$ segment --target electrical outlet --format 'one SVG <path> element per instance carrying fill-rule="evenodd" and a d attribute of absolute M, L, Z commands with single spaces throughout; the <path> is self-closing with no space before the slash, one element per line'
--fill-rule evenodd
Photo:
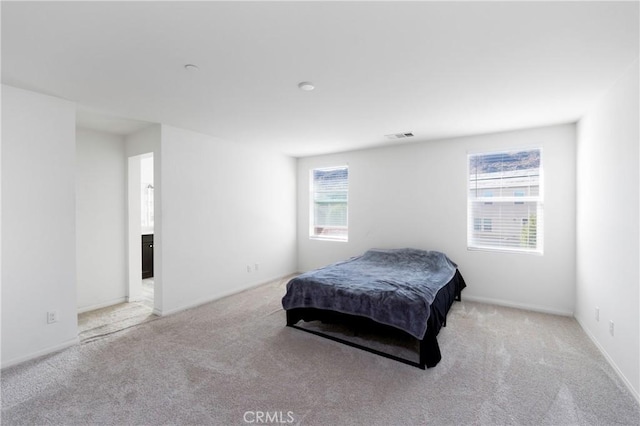
<path fill-rule="evenodd" d="M 599 316 L 600 318 L 599 311 L 599 307 L 595 307 L 595 320 L 598 321 L 599 321 Z"/>
<path fill-rule="evenodd" d="M 614 322 L 611 320 L 609 324 L 609 331 L 612 337 L 613 335 L 614 337 Z"/>
<path fill-rule="evenodd" d="M 254 271 L 258 271 L 259 269 L 259 265 L 260 264 L 256 263 L 254 265 Z"/>
<path fill-rule="evenodd" d="M 248 273 L 252 272 L 252 268 L 251 265 L 247 265 L 246 268 Z"/>
<path fill-rule="evenodd" d="M 47 312 L 47 323 L 49 324 L 56 323 L 58 320 L 58 315 L 56 311 L 51 311 Z"/>

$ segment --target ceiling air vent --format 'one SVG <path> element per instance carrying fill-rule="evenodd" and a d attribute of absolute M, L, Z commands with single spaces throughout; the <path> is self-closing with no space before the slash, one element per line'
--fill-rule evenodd
<path fill-rule="evenodd" d="M 404 133 L 388 134 L 384 136 L 389 139 L 400 139 L 405 138 L 412 137 L 415 135 L 411 132 L 406 132 Z"/>

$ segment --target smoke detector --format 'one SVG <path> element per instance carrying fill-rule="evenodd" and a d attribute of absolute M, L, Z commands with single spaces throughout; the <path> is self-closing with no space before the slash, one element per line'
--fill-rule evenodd
<path fill-rule="evenodd" d="M 314 90 L 315 86 L 310 82 L 301 82 L 298 84 L 298 88 L 304 91 L 310 91 Z"/>

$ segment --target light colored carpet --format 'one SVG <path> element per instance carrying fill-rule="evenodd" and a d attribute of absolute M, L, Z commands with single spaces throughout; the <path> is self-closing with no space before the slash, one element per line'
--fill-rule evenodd
<path fill-rule="evenodd" d="M 154 280 L 151 278 L 142 280 L 142 297 L 140 302 L 122 303 L 87 312 L 82 313 L 78 315 L 78 327 L 79 339 L 81 343 L 86 343 L 94 340 L 103 338 L 109 335 L 140 324 L 160 318 L 152 314 L 154 299 Z"/>
<path fill-rule="evenodd" d="M 124 303 L 84 313 L 78 315 L 78 321 L 79 339 L 83 343 L 98 339 L 119 331 L 160 318 L 152 313 L 152 309 L 148 307 L 145 303 L 135 302 Z"/>
<path fill-rule="evenodd" d="M 5 370 L 2 374 L 2 425 L 78 424 L 149 425 L 163 424 L 224 425 L 255 423 L 257 412 L 269 414 L 271 420 L 308 425 L 497 425 L 512 424 L 535 425 L 639 425 L 640 407 L 574 319 L 466 302 L 455 302 L 439 338 L 443 359 L 437 367 L 425 371 L 284 326 L 286 317 L 279 304 L 284 291 L 284 281 L 271 283 L 206 305 L 151 322 Z"/>

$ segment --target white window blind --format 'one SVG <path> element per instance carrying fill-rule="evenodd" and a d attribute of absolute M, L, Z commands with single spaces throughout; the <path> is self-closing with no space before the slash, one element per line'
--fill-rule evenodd
<path fill-rule="evenodd" d="M 347 241 L 348 237 L 348 166 L 326 168 L 319 168 L 311 170 L 310 177 L 311 186 L 310 231 L 311 238 Z"/>
<path fill-rule="evenodd" d="M 542 161 L 541 148 L 529 150 L 472 154 L 468 155 L 468 247 L 474 249 L 488 249 L 539 253 L 543 252 L 543 198 Z"/>

